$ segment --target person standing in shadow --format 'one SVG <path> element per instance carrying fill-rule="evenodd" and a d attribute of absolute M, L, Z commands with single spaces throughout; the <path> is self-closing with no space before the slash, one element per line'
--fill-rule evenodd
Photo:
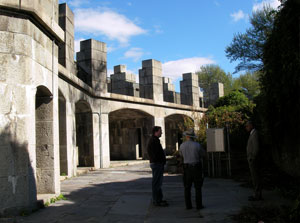
<path fill-rule="evenodd" d="M 254 127 L 253 123 L 249 120 L 246 124 L 246 130 L 250 133 L 247 144 L 247 158 L 251 175 L 253 187 L 254 187 L 254 194 L 253 196 L 249 196 L 248 200 L 251 201 L 258 201 L 263 199 L 262 196 L 262 182 L 260 173 L 259 150 L 260 150 L 259 143 L 259 138 L 257 130 Z"/>
<path fill-rule="evenodd" d="M 163 180 L 164 166 L 166 163 L 166 157 L 163 149 L 160 142 L 159 138 L 160 138 L 162 134 L 162 130 L 160 126 L 154 126 L 152 130 L 152 135 L 148 142 L 147 146 L 147 150 L 150 162 L 150 166 L 152 170 L 152 201 L 154 206 L 159 206 L 163 207 L 168 206 L 168 205 L 167 201 L 163 200 L 162 186 Z"/>
<path fill-rule="evenodd" d="M 203 160 L 206 156 L 206 152 L 198 142 L 194 141 L 196 137 L 193 129 L 183 132 L 183 134 L 186 138 L 185 142 L 181 144 L 179 152 L 183 160 L 183 175 L 184 191 L 185 203 L 186 209 L 192 209 L 191 192 L 191 188 L 193 183 L 194 183 L 196 198 L 196 208 L 199 210 L 203 208 L 202 199 L 202 187 L 204 178 L 203 175 Z"/>

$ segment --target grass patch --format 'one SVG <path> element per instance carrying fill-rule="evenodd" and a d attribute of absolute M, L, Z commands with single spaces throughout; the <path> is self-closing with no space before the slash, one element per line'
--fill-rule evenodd
<path fill-rule="evenodd" d="M 63 200 L 67 200 L 66 196 L 65 198 L 63 194 L 61 194 L 58 196 L 50 199 L 50 202 L 46 202 L 44 205 L 46 207 L 47 207 L 51 204 L 57 202 L 55 201 Z"/>

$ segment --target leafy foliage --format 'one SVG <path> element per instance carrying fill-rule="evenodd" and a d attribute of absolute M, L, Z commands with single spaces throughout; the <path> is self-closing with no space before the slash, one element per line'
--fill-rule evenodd
<path fill-rule="evenodd" d="M 223 97 L 219 98 L 215 105 L 215 107 L 228 106 L 243 106 L 248 104 L 249 102 L 248 98 L 242 93 L 238 91 L 233 91 Z"/>
<path fill-rule="evenodd" d="M 246 30 L 246 33 L 241 33 L 235 34 L 233 39 L 230 45 L 225 50 L 227 58 L 229 58 L 231 62 L 234 61 L 240 61 L 236 68 L 236 72 L 240 71 L 245 70 L 257 71 L 262 69 L 263 48 L 267 37 L 271 34 L 273 26 L 274 19 L 276 12 L 272 8 L 268 7 L 264 7 L 262 10 L 258 10 L 254 12 L 250 18 L 250 22 L 252 27 Z"/>
<path fill-rule="evenodd" d="M 249 72 L 249 71 L 244 74 L 242 74 L 238 77 L 234 79 L 233 83 L 233 87 L 234 89 L 242 91 L 250 100 L 252 100 L 260 93 L 260 89 L 259 80 L 260 72 Z"/>
<path fill-rule="evenodd" d="M 262 87 L 261 104 L 260 104 L 263 121 L 274 151 L 278 154 L 277 159 L 277 163 L 283 167 L 289 173 L 295 175 L 300 176 L 299 152 L 300 144 L 299 132 L 300 130 L 300 121 L 299 117 L 300 111 L 300 105 L 299 101 L 300 95 L 300 83 L 299 79 L 300 67 L 300 29 L 299 25 L 300 11 L 300 3 L 296 0 L 288 0 L 284 2 L 283 7 L 277 15 L 274 24 L 274 28 L 265 45 L 263 53 L 264 72 L 260 80 Z M 288 154 L 284 161 L 282 158 L 283 154 Z"/>
<path fill-rule="evenodd" d="M 207 65 L 201 67 L 200 71 L 196 72 L 198 74 L 200 85 L 205 91 L 208 91 L 213 83 L 220 82 L 224 84 L 224 94 L 227 94 L 232 88 L 232 77 L 230 73 L 226 74 L 224 70 L 217 65 Z"/>
<path fill-rule="evenodd" d="M 211 128 L 223 128 L 228 127 L 231 140 L 231 148 L 238 150 L 245 150 L 245 143 L 247 140 L 247 135 L 244 129 L 245 123 L 248 119 L 250 119 L 253 113 L 254 105 L 244 94 L 238 91 L 233 91 L 226 96 L 219 98 L 216 104 L 216 107 L 210 106 L 204 116 L 199 123 L 198 137 L 198 141 L 205 145 L 206 145 L 206 132 L 207 124 Z"/>

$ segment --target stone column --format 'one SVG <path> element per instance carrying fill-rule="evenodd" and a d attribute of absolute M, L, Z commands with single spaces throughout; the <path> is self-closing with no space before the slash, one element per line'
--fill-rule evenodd
<path fill-rule="evenodd" d="M 108 168 L 110 164 L 110 155 L 109 136 L 109 115 L 104 113 L 103 113 L 101 114 L 100 115 L 100 147 L 101 145 L 100 154 L 100 167 L 103 168 Z"/>
<path fill-rule="evenodd" d="M 98 113 L 93 113 L 93 136 L 94 144 L 93 142 L 94 148 L 94 167 L 97 169 L 101 168 L 100 167 L 100 161 L 101 163 L 100 156 L 100 145 L 99 140 L 100 140 L 99 136 L 100 126 L 100 114 Z"/>
<path fill-rule="evenodd" d="M 77 59 L 78 77 L 93 88 L 96 91 L 103 93 L 107 93 L 107 51 L 106 44 L 96 40 L 91 39 L 85 40 L 80 42 L 80 52 L 77 53 Z"/>
<path fill-rule="evenodd" d="M 72 136 L 76 136 L 76 132 L 75 113 L 75 104 L 71 102 L 67 101 L 66 102 L 66 129 L 70 131 L 67 131 L 67 149 L 68 173 L 68 177 L 72 177 L 77 175 L 77 163 L 78 155 L 76 152 L 76 137 Z"/>
<path fill-rule="evenodd" d="M 199 92 L 200 94 L 198 80 L 198 75 L 194 73 L 186 73 L 184 74 L 183 75 L 183 79 L 180 83 L 181 103 L 187 105 L 196 106 L 194 107 L 199 107 Z"/>
<path fill-rule="evenodd" d="M 139 70 L 140 95 L 140 97 L 145 98 L 153 99 L 154 101 L 161 102 L 163 101 L 163 93 L 162 72 L 162 65 L 160 61 L 149 59 L 150 60 L 146 60 L 142 61 L 142 69 Z"/>

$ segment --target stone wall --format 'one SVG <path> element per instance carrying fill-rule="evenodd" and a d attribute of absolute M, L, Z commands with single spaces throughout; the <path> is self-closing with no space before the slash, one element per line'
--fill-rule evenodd
<path fill-rule="evenodd" d="M 112 80 L 121 83 L 117 88 L 112 87 L 111 93 L 107 91 L 106 44 L 92 39 L 82 41 L 77 56 L 77 62 L 74 62 L 74 15 L 66 4 L 58 5 L 58 0 L 33 1 L 25 0 L 0 0 L 0 90 L 2 97 L 0 107 L 0 215 L 17 214 L 21 210 L 34 209 L 42 194 L 51 194 L 56 197 L 60 192 L 60 174 L 70 177 L 76 176 L 78 165 L 96 169 L 109 167 L 111 157 L 127 159 L 147 158 L 146 145 L 153 125 L 160 125 L 165 133 L 160 139 L 164 149 L 171 141 L 177 141 L 173 137 L 166 117 L 174 115 L 183 115 L 192 117 L 194 113 L 202 113 L 206 111 L 193 102 L 192 106 L 180 104 L 180 94 L 175 92 L 170 80 L 163 81 L 161 63 L 155 60 L 144 60 L 140 72 L 140 83 L 136 83 L 132 75 L 126 73 L 122 64 L 116 67 Z"/>
<path fill-rule="evenodd" d="M 33 208 L 36 204 L 38 193 L 60 193 L 58 165 L 58 119 L 57 112 L 58 108 L 57 97 L 58 62 L 58 47 L 57 43 L 63 39 L 63 32 L 58 25 L 58 1 L 46 1 L 42 6 L 39 1 L 1 1 L 0 24 L 0 89 L 3 99 L 0 108 L 0 134 L 1 138 L 0 148 L 1 152 L 0 183 L 1 187 L 0 200 L 0 215 L 12 213 L 17 214 L 19 210 L 26 208 Z M 40 90 L 48 92 L 43 99 L 39 100 Z M 46 30 L 41 30 L 36 24 L 42 22 Z M 28 14 L 24 15 L 16 9 L 28 10 Z"/>

